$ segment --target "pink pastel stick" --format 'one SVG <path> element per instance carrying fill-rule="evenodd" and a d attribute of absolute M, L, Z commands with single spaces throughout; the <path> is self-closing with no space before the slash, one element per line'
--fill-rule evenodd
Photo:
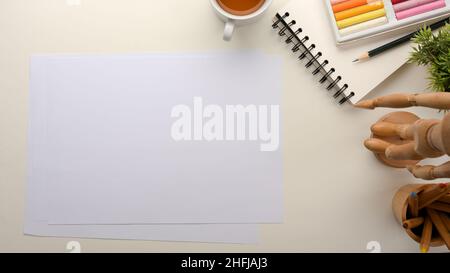
<path fill-rule="evenodd" d="M 427 4 L 431 2 L 437 1 L 439 0 L 411 0 L 403 2 L 393 5 L 393 7 L 395 12 L 398 12 L 416 7 L 422 5 Z"/>
<path fill-rule="evenodd" d="M 344 2 L 349 0 L 330 0 L 332 5 L 334 5 Z"/>
<path fill-rule="evenodd" d="M 400 20 L 414 16 L 420 14 L 431 11 L 440 8 L 447 6 L 444 0 L 437 0 L 439 1 L 434 1 L 430 3 L 422 5 L 412 8 L 398 12 L 396 14 L 397 19 Z"/>

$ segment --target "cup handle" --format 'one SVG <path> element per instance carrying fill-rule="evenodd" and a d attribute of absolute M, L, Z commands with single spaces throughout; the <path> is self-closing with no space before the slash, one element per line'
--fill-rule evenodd
<path fill-rule="evenodd" d="M 232 19 L 228 19 L 225 23 L 224 33 L 223 36 L 223 40 L 228 41 L 230 41 L 232 37 L 233 31 L 234 33 L 235 24 L 233 20 Z"/>

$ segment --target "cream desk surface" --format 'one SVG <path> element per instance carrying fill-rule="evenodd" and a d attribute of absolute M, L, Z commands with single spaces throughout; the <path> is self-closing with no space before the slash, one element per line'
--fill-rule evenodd
<path fill-rule="evenodd" d="M 40 53 L 101 53 L 208 52 L 247 49 L 258 49 L 266 53 L 279 55 L 283 60 L 283 80 L 282 109 L 283 113 L 284 207 L 284 223 L 276 225 L 261 225 L 260 244 L 251 245 L 79 239 L 83 252 L 295 252 L 369 252 L 367 246 L 370 241 L 378 241 L 382 252 L 418 252 L 418 244 L 408 237 L 396 221 L 391 210 L 391 199 L 397 189 L 407 183 L 421 183 L 404 170 L 391 169 L 382 165 L 363 146 L 363 140 L 369 136 L 369 128 L 379 117 L 392 110 L 382 109 L 367 111 L 354 109 L 349 105 L 339 106 L 280 42 L 276 34 L 270 26 L 272 17 L 288 0 L 276 0 L 262 19 L 255 24 L 237 29 L 232 41 L 228 43 L 222 40 L 223 24 L 216 16 L 207 0 L 184 1 L 178 0 L 153 1 L 143 0 L 41 0 L 37 1 L 19 0 L 2 0 L 0 4 L 0 33 L 3 41 L 0 46 L 0 251 L 65 252 L 68 238 L 43 238 L 23 235 L 26 181 L 28 100 L 28 70 L 30 55 Z M 368 98 L 395 92 L 421 92 L 427 89 L 426 70 L 412 65 L 405 65 L 370 94 Z M 410 109 L 421 117 L 438 118 L 443 116 L 433 109 Z M 433 252 L 443 252 L 446 248 L 437 248 Z"/>

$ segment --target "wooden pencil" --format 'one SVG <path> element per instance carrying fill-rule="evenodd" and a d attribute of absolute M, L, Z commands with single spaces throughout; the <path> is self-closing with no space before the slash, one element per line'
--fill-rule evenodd
<path fill-rule="evenodd" d="M 433 225 L 429 216 L 426 216 L 424 223 L 423 229 L 421 237 L 420 246 L 420 251 L 423 253 L 427 253 L 429 249 L 432 235 L 432 231 Z"/>
<path fill-rule="evenodd" d="M 415 218 L 418 217 L 419 211 L 419 201 L 418 196 L 416 192 L 411 192 L 411 193 L 408 198 L 408 206 L 411 216 Z"/>
<path fill-rule="evenodd" d="M 443 202 L 449 204 L 450 204 L 450 194 L 446 194 L 448 195 L 445 195 L 439 198 L 438 200 L 439 202 Z"/>
<path fill-rule="evenodd" d="M 443 221 L 447 228 L 448 232 L 450 232 L 450 216 L 447 214 L 443 213 L 439 213 L 441 217 L 443 220 Z"/>
<path fill-rule="evenodd" d="M 433 224 L 436 228 L 441 237 L 445 243 L 448 249 L 450 250 L 450 232 L 448 231 L 446 226 L 440 216 L 435 210 L 428 208 L 426 209 L 427 213 L 431 220 Z"/>
<path fill-rule="evenodd" d="M 443 196 L 446 195 L 449 190 L 448 184 L 446 184 L 440 183 L 442 184 L 437 184 L 429 187 L 422 192 L 418 195 L 419 203 L 419 210 L 427 206 L 433 202 L 437 200 Z"/>
<path fill-rule="evenodd" d="M 413 218 L 403 221 L 402 226 L 406 229 L 412 229 L 417 227 L 423 224 L 424 222 L 424 218 L 422 217 L 416 217 L 418 218 Z"/>
<path fill-rule="evenodd" d="M 367 52 L 365 52 L 358 57 L 352 62 L 356 62 L 372 58 L 372 57 L 376 56 L 405 43 L 408 42 L 415 36 L 419 33 L 420 29 L 416 31 L 401 37 L 397 39 L 386 44 L 380 46 Z M 444 26 L 448 23 L 450 22 L 450 18 L 446 18 L 433 24 L 429 26 L 431 30 L 435 30 Z"/>
<path fill-rule="evenodd" d="M 445 202 L 440 202 L 436 201 L 427 206 L 427 208 L 429 208 L 443 212 L 450 213 L 450 204 L 444 203 Z"/>

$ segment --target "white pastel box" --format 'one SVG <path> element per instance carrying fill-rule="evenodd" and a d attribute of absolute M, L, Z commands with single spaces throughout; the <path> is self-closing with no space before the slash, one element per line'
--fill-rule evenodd
<path fill-rule="evenodd" d="M 450 0 L 445 0 L 446 6 L 441 8 L 420 14 L 407 18 L 399 20 L 396 17 L 393 6 L 390 0 L 383 0 L 386 12 L 387 22 L 381 25 L 349 34 L 343 35 L 342 36 L 336 23 L 336 22 L 331 2 L 330 0 L 324 0 L 328 13 L 330 21 L 335 36 L 336 44 L 345 44 L 358 41 L 364 39 L 382 35 L 394 32 L 403 32 L 412 31 L 409 29 L 440 20 L 450 16 Z"/>

